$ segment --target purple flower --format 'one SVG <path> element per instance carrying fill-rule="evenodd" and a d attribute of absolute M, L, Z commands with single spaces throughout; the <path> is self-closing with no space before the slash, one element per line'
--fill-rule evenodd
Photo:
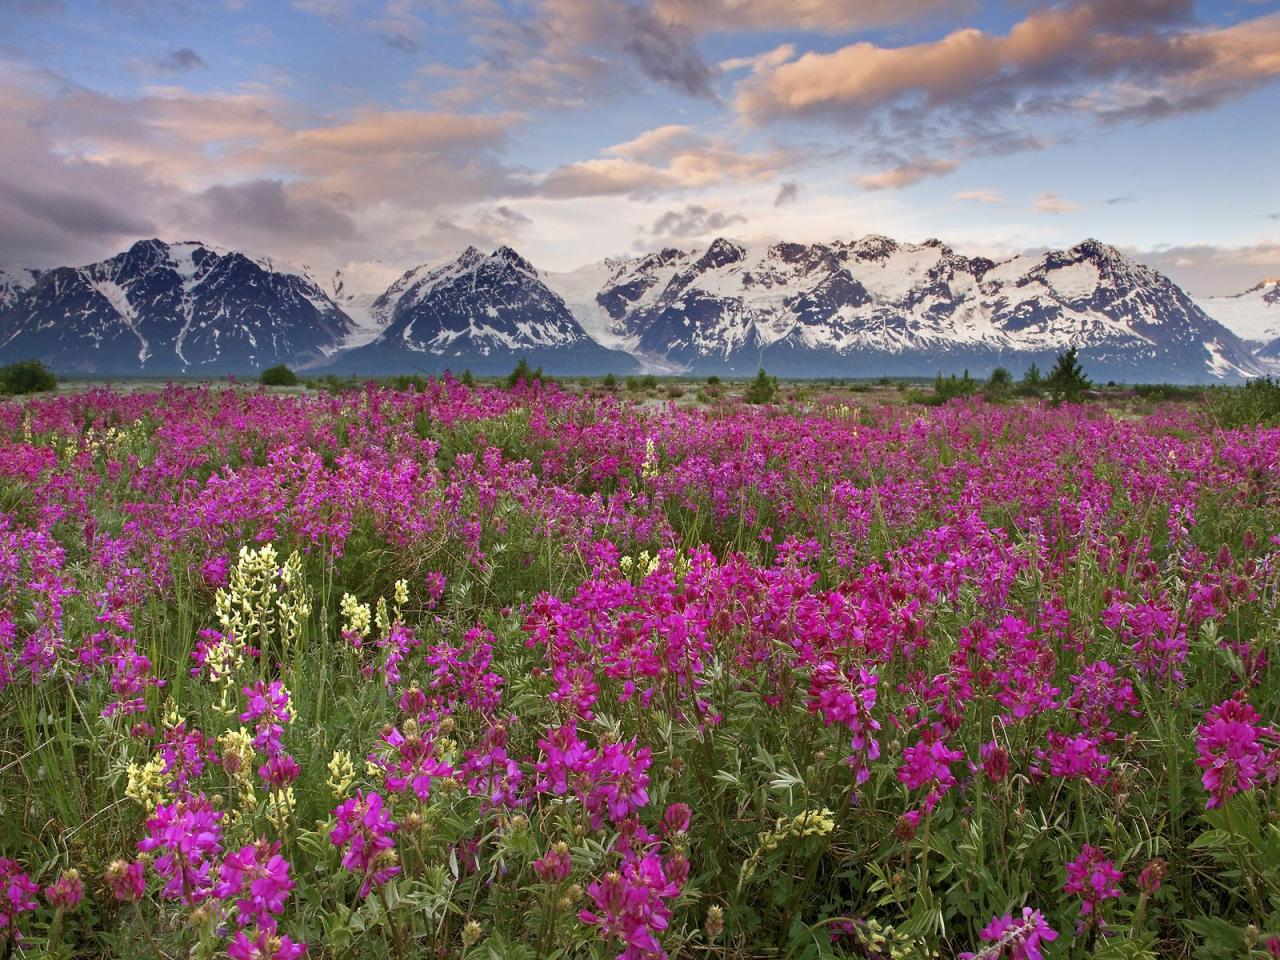
<path fill-rule="evenodd" d="M 1106 855 L 1106 850 L 1085 843 L 1077 859 L 1065 865 L 1067 880 L 1063 888 L 1065 893 L 1078 895 L 1082 898 L 1081 915 L 1087 917 L 1095 914 L 1103 901 L 1121 896 L 1119 882 L 1124 875 Z"/>
<path fill-rule="evenodd" d="M 305 954 L 307 945 L 293 942 L 288 936 L 276 936 L 274 932 L 262 931 L 251 939 L 244 931 L 239 931 L 227 950 L 229 960 L 296 960 Z"/>
<path fill-rule="evenodd" d="M 334 809 L 335 823 L 330 835 L 331 842 L 345 851 L 342 864 L 345 869 L 361 875 L 360 897 L 366 897 L 374 886 L 380 886 L 400 872 L 391 835 L 396 831 L 397 825 L 383 808 L 383 797 L 376 792 L 365 793 L 357 789 L 356 794 Z"/>
<path fill-rule="evenodd" d="M 29 876 L 21 864 L 11 858 L 0 858 L 0 944 L 11 938 L 16 942 L 21 940 L 21 932 L 17 925 L 19 915 L 36 909 L 37 905 L 35 898 L 41 888 Z"/>
<path fill-rule="evenodd" d="M 1252 789 L 1261 781 L 1274 783 L 1280 770 L 1280 748 L 1268 750 L 1263 741 L 1280 739 L 1280 734 L 1273 728 L 1259 725 L 1260 716 L 1251 704 L 1241 699 L 1228 699 L 1211 708 L 1197 730 L 1197 765 L 1203 770 L 1202 783 L 1209 796 L 1205 807 L 1213 809 L 1235 794 Z"/>
<path fill-rule="evenodd" d="M 138 849 L 143 852 L 159 852 L 153 863 L 154 870 L 167 880 L 163 895 L 190 905 L 204 900 L 212 890 L 211 870 L 213 861 L 221 851 L 221 813 L 214 810 L 204 794 L 192 798 L 158 806 L 156 812 L 147 822 L 148 835 L 138 842 Z"/>
<path fill-rule="evenodd" d="M 290 877 L 290 866 L 287 860 L 279 855 L 280 843 L 260 840 L 227 855 L 221 867 L 221 882 L 214 888 L 214 895 L 223 900 L 235 898 L 236 920 L 242 926 L 252 925 L 271 932 L 275 929 L 275 918 L 282 913 L 286 899 L 294 885 Z"/>
<path fill-rule="evenodd" d="M 1015 920 L 1011 913 L 994 919 L 981 931 L 981 938 L 992 945 L 975 952 L 960 953 L 959 960 L 1044 960 L 1040 947 L 1042 942 L 1050 942 L 1057 939 L 1058 933 L 1049 926 L 1040 912 L 1024 906 L 1021 919 Z"/>
<path fill-rule="evenodd" d="M 103 877 L 116 899 L 125 902 L 132 902 L 140 899 L 145 892 L 145 876 L 144 867 L 141 861 L 127 862 L 117 858 L 108 867 Z"/>

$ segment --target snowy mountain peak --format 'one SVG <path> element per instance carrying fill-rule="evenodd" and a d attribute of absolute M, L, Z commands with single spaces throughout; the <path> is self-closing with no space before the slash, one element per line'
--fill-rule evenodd
<path fill-rule="evenodd" d="M 514 268 L 533 276 L 536 272 L 531 264 L 510 246 L 504 245 L 493 252 L 492 257 L 502 261 Z"/>
<path fill-rule="evenodd" d="M 746 252 L 744 248 L 724 238 L 717 238 L 712 242 L 703 255 L 695 265 L 695 269 L 716 269 L 742 260 Z"/>
<path fill-rule="evenodd" d="M 5 295 L 3 340 L 0 344 L 6 356 L 39 356 L 61 371 L 83 373 L 215 373 L 252 370 L 279 362 L 314 363 L 340 347 L 351 329 L 351 321 L 302 270 L 233 252 L 219 252 L 195 241 L 171 245 L 155 238 L 134 243 L 129 249 L 109 259 L 79 267 L 61 267 L 42 272 L 26 288 Z"/>

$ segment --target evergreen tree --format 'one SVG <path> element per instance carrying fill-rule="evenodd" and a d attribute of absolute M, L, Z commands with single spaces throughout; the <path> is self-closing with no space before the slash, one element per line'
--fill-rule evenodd
<path fill-rule="evenodd" d="M 763 368 L 759 368 L 757 376 L 748 386 L 744 395 L 746 402 L 753 404 L 765 404 L 773 402 L 776 396 L 777 388 L 777 378 L 769 376 Z"/>
<path fill-rule="evenodd" d="M 1070 402 L 1077 402 L 1092 385 L 1079 362 L 1076 348 L 1072 347 L 1058 356 L 1054 367 L 1044 382 L 1055 403 Z"/>

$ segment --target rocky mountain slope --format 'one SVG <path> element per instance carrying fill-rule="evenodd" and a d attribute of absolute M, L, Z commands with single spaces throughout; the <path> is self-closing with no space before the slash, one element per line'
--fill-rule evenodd
<path fill-rule="evenodd" d="M 507 372 L 521 356 L 551 373 L 662 372 L 752 374 L 758 366 L 789 376 L 933 375 L 967 368 L 977 376 L 1001 365 L 1017 373 L 1033 362 L 1046 366 L 1066 347 L 1075 347 L 1094 379 L 1189 382 L 1242 379 L 1272 369 L 1280 343 L 1280 286 L 1266 283 L 1238 297 L 1194 301 L 1167 277 L 1092 239 L 1068 249 L 999 260 L 962 255 L 936 239 L 913 245 L 873 234 L 851 242 L 746 244 L 720 238 L 697 250 L 668 248 L 630 258 L 607 259 L 568 273 L 541 272 L 509 246 L 486 254 L 472 247 L 445 263 L 414 267 L 378 294 L 339 272 L 318 282 L 308 269 L 191 243 L 139 242 L 122 254 L 89 266 L 0 273 L 0 362 L 38 356 L 62 373 L 91 375 L 251 373 L 271 364 L 366 375 L 470 369 L 477 373 Z"/>

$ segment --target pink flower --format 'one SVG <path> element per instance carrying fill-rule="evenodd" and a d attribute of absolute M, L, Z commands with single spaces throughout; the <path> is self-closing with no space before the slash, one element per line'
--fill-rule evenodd
<path fill-rule="evenodd" d="M 335 824 L 330 835 L 331 842 L 345 851 L 342 864 L 345 869 L 362 876 L 359 897 L 366 897 L 374 886 L 380 886 L 400 872 L 391 835 L 396 831 L 397 825 L 383 808 L 383 797 L 375 792 L 365 793 L 358 789 L 355 794 L 334 810 Z"/>
<path fill-rule="evenodd" d="M 1124 876 L 1107 856 L 1106 851 L 1085 843 L 1077 859 L 1065 865 L 1067 880 L 1063 888 L 1065 893 L 1078 895 L 1082 898 L 1081 915 L 1086 917 L 1095 914 L 1102 901 L 1117 898 L 1122 894 L 1118 883 Z"/>
<path fill-rule="evenodd" d="M 221 867 L 221 882 L 214 888 L 214 895 L 224 900 L 236 898 L 236 921 L 243 926 L 253 925 L 263 930 L 274 930 L 276 917 L 283 912 L 284 904 L 294 884 L 290 877 L 290 864 L 278 852 L 281 844 L 260 840 L 227 855 Z"/>
<path fill-rule="evenodd" d="M 564 880 L 572 873 L 573 865 L 571 853 L 567 844 L 563 842 L 557 842 L 545 854 L 533 863 L 534 870 L 543 882 L 554 883 Z"/>
<path fill-rule="evenodd" d="M 125 902 L 131 902 L 140 899 L 145 892 L 145 876 L 144 867 L 141 861 L 127 861 L 116 859 L 108 866 L 104 878 L 116 899 Z"/>
<path fill-rule="evenodd" d="M 158 806 L 154 815 L 147 821 L 148 835 L 138 842 L 138 849 L 143 852 L 159 852 L 152 864 L 156 872 L 168 880 L 163 890 L 164 896 L 190 904 L 201 902 L 212 890 L 211 870 L 213 861 L 221 851 L 221 812 L 214 811 L 204 794 L 196 797 Z"/>
<path fill-rule="evenodd" d="M 1040 948 L 1042 943 L 1057 940 L 1058 934 L 1046 922 L 1040 911 L 1024 906 L 1021 919 L 1015 921 L 1011 913 L 994 919 L 981 931 L 981 938 L 992 945 L 975 952 L 960 953 L 959 960 L 1043 960 L 1043 954 Z"/>
<path fill-rule="evenodd" d="M 1215 808 L 1235 794 L 1252 789 L 1261 781 L 1274 783 L 1280 770 L 1280 749 L 1274 748 L 1268 750 L 1263 741 L 1280 739 L 1280 734 L 1274 728 L 1259 725 L 1260 716 L 1250 703 L 1238 698 L 1222 701 L 1206 713 L 1206 720 L 1197 727 L 1197 765 L 1203 770 L 1202 783 L 1209 795 L 1206 808 Z"/>
<path fill-rule="evenodd" d="M 34 896 L 40 892 L 39 884 L 32 881 L 23 867 L 15 860 L 8 858 L 0 858 L 0 944 L 11 938 L 15 941 L 21 941 L 21 932 L 16 925 L 20 914 L 35 910 L 38 906 Z"/>
<path fill-rule="evenodd" d="M 52 885 L 48 886 L 45 891 L 45 895 L 51 907 L 57 910 L 70 910 L 75 908 L 83 898 L 84 886 L 78 870 L 72 869 L 62 872 Z"/>
<path fill-rule="evenodd" d="M 229 960 L 296 960 L 305 954 L 307 945 L 293 942 L 288 936 L 278 937 L 273 932 L 261 931 L 252 939 L 243 931 L 239 931 L 227 950 Z"/>

